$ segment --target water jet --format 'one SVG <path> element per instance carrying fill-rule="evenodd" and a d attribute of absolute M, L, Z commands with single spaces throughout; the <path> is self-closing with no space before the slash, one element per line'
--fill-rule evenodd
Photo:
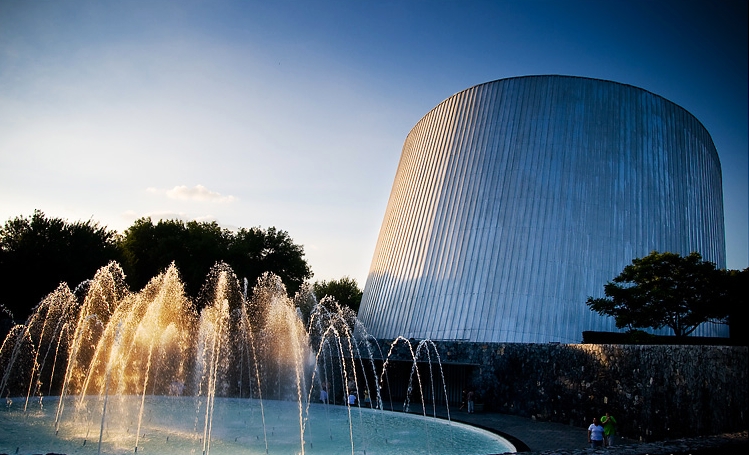
<path fill-rule="evenodd" d="M 143 290 L 133 293 L 127 289 L 121 267 L 113 262 L 96 273 L 82 301 L 64 284 L 44 299 L 24 324 L 13 327 L 0 347 L 0 394 L 6 397 L 6 405 L 0 412 L 0 451 L 108 454 L 142 453 L 175 454 L 292 453 L 337 454 L 370 453 L 499 453 L 516 451 L 509 442 L 486 431 L 428 416 L 424 390 L 442 370 L 440 356 L 432 356 L 428 339 L 413 346 L 405 339 L 398 339 L 385 351 L 367 333 L 352 311 L 327 298 L 316 303 L 305 326 L 296 308 L 295 300 L 315 298 L 306 286 L 292 300 L 278 277 L 268 273 L 260 278 L 251 295 L 225 263 L 212 268 L 201 294 L 201 310 L 187 298 L 175 265 L 153 278 Z M 396 343 L 406 343 L 415 361 L 407 390 L 421 403 L 422 415 L 384 410 L 383 390 L 387 388 L 387 357 Z M 348 404 L 347 395 L 362 396 L 365 390 L 372 399 L 372 408 Z M 429 359 L 428 377 L 422 378 L 415 364 L 418 357 Z M 376 350 L 385 360 L 379 371 L 372 357 Z M 98 444 L 87 444 L 91 431 L 98 432 Z M 318 402 L 315 398 L 324 389 L 330 401 Z"/>

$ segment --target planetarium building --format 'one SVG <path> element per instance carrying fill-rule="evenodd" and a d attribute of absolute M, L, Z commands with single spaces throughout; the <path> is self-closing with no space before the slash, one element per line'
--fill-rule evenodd
<path fill-rule="evenodd" d="M 478 85 L 451 96 L 426 114 L 407 135 L 365 288 L 359 318 L 375 338 L 405 337 L 478 342 L 581 342 L 583 331 L 616 331 L 614 320 L 590 311 L 585 302 L 589 296 L 603 297 L 603 286 L 635 259 L 656 250 L 686 254 L 695 251 L 724 269 L 725 259 L 721 166 L 712 139 L 700 122 L 683 108 L 655 94 L 633 86 L 596 79 L 552 75 L 509 78 Z M 707 336 L 727 336 L 726 326 L 704 325 L 693 334 Z"/>

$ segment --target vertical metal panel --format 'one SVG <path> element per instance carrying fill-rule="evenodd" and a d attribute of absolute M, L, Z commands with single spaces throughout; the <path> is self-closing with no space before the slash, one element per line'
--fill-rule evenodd
<path fill-rule="evenodd" d="M 564 76 L 532 76 L 500 80 L 476 86 L 450 97 L 423 117 L 406 139 L 365 289 L 359 316 L 372 334 L 382 338 L 406 337 L 501 342 L 579 342 L 583 330 L 615 330 L 613 320 L 593 314 L 584 303 L 588 296 L 602 296 L 603 285 L 619 273 L 633 258 L 647 255 L 651 251 L 700 252 L 704 258 L 724 268 L 725 258 L 721 172 L 717 153 L 708 132 L 693 116 L 680 107 L 643 89 L 608 81 Z M 701 335 L 727 335 L 725 327 L 705 326 L 698 330 Z"/>

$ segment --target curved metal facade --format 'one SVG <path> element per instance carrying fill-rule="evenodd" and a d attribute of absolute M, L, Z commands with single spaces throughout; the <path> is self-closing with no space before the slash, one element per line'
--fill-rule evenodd
<path fill-rule="evenodd" d="M 682 253 L 699 251 L 705 259 L 725 268 L 725 251 L 721 167 L 712 139 L 700 122 L 683 108 L 645 90 L 614 82 L 569 76 L 531 76 L 498 80 L 469 88 L 443 101 L 418 122 L 406 139 L 358 314 L 372 336 L 380 338 L 404 337 L 492 342 L 580 342 L 584 330 L 616 331 L 614 321 L 591 312 L 585 304 L 587 296 L 603 296 L 603 285 L 621 272 L 624 266 L 654 250 Z M 703 325 L 694 335 L 727 336 L 727 327 Z"/>

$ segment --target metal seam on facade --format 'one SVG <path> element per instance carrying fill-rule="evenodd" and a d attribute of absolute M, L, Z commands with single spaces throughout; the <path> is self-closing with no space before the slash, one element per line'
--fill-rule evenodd
<path fill-rule="evenodd" d="M 584 303 L 588 296 L 602 296 L 603 286 L 634 259 L 655 250 L 686 254 L 695 250 L 720 267 L 726 266 L 720 161 L 709 134 L 693 115 L 668 100 L 634 86 L 588 78 L 552 75 L 511 78 L 480 84 L 451 96 L 426 114 L 407 135 L 364 292 L 359 317 L 372 335 L 381 338 L 407 337 L 439 339 L 462 339 L 478 342 L 579 342 L 583 330 L 616 330 L 612 319 L 593 314 Z M 700 335 L 726 336 L 726 327 L 709 325 L 697 329 Z"/>

